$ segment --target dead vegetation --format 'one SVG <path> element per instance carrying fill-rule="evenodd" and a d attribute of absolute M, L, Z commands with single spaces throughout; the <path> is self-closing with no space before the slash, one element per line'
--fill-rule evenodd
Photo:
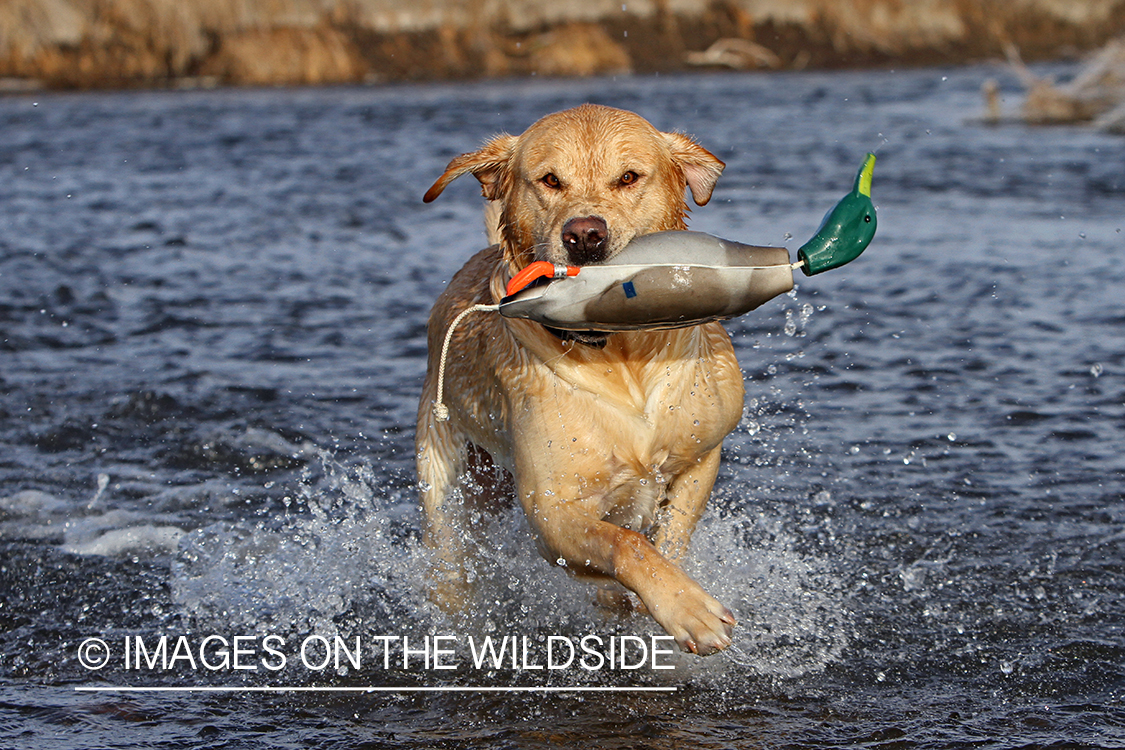
<path fill-rule="evenodd" d="M 1112 41 L 1092 56 L 1073 79 L 1064 84 L 1058 84 L 1050 77 L 1042 78 L 1033 74 L 1022 61 L 1014 48 L 1009 50 L 1009 61 L 1018 73 L 1028 92 L 1022 106 L 1021 115 L 1025 121 L 1036 124 L 1082 122 L 1091 121 L 1109 112 L 1125 101 L 1125 37 Z"/>
<path fill-rule="evenodd" d="M 984 121 L 994 123 L 1012 120 L 1039 125 L 1093 122 L 1099 128 L 1112 132 L 1125 133 L 1125 36 L 1111 41 L 1088 57 L 1074 78 L 1060 84 L 1051 76 L 1037 76 L 1022 60 L 1019 50 L 1013 45 L 1007 45 L 1006 52 L 1008 63 L 1021 80 L 1026 92 L 1017 115 L 1009 117 L 1002 110 L 998 83 L 994 80 L 986 81 L 982 88 L 986 109 Z"/>
<path fill-rule="evenodd" d="M 263 85 L 343 83 L 377 80 L 447 79 L 529 75 L 576 76 L 675 71 L 701 66 L 731 69 L 825 67 L 925 63 L 955 63 L 1001 55 L 1006 44 L 1016 44 L 1030 60 L 1057 55 L 1061 49 L 1092 49 L 1125 30 L 1125 0 L 849 0 L 660 0 L 622 4 L 600 0 L 467 0 L 27 0 L 1 0 L 0 5 L 0 90 L 37 85 L 66 88 L 172 85 L 185 81 Z"/>

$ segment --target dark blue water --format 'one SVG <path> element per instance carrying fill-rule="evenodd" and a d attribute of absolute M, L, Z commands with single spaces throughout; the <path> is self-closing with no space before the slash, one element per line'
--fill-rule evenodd
<path fill-rule="evenodd" d="M 1125 141 L 1079 128 L 981 127 L 978 87 L 991 68 L 820 74 L 734 75 L 386 88 L 19 96 L 0 100 L 0 745 L 7 747 L 720 748 L 1125 747 Z M 747 404 L 687 568 L 740 617 L 733 650 L 707 659 L 668 656 L 669 670 L 474 668 L 467 638 L 523 636 L 540 649 L 550 636 L 648 637 L 659 632 L 645 618 L 609 617 L 592 606 L 590 591 L 538 558 L 519 514 L 497 516 L 478 601 L 467 617 L 450 621 L 425 602 L 413 473 L 413 418 L 425 365 L 425 314 L 446 280 L 484 240 L 476 185 L 465 179 L 428 207 L 419 198 L 450 158 L 499 131 L 519 132 L 541 115 L 586 100 L 637 110 L 661 128 L 688 131 L 728 163 L 711 205 L 693 211 L 693 228 L 752 243 L 800 245 L 850 183 L 866 150 L 875 150 L 879 233 L 865 256 L 728 325 L 747 377 Z M 450 635 L 456 669 L 384 667 L 381 635 L 418 644 L 433 635 Z M 299 643 L 362 643 L 362 664 L 301 664 Z M 509 687 L 676 688 L 665 692 L 481 692 Z M 125 663 L 125 644 L 139 641 L 154 655 L 162 635 L 169 650 L 149 664 Z M 99 670 L 82 663 L 88 638 L 104 640 L 111 659 Z M 343 692 L 339 688 L 470 688 L 478 692 Z M 250 650 L 234 668 L 211 635 Z M 88 692 L 85 688 L 166 687 L 170 692 Z M 283 668 L 264 648 L 272 635 L 288 658 Z M 319 692 L 247 692 L 266 687 L 324 688 Z"/>

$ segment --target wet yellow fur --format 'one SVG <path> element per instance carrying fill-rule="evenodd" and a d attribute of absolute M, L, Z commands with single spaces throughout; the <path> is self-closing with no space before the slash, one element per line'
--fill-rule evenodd
<path fill-rule="evenodd" d="M 450 420 L 439 423 L 431 411 L 436 395 L 437 360 L 448 325 L 457 314 L 473 304 L 498 302 L 509 277 L 533 260 L 567 261 L 561 230 L 571 217 L 600 216 L 607 222 L 610 258 L 636 235 L 685 227 L 685 188 L 704 205 L 724 165 L 685 135 L 659 132 L 638 115 L 614 109 L 587 105 L 543 118 L 519 137 L 500 135 L 475 152 L 455 158 L 425 197 L 433 201 L 456 176 L 474 174 L 494 207 L 498 244 L 476 254 L 454 277 L 434 306 L 429 323 L 430 362 L 418 418 L 417 463 L 425 521 L 424 538 L 439 558 L 434 596 L 445 608 L 463 606 L 471 590 L 464 573 L 466 505 L 453 490 L 463 486 L 473 444 L 511 474 L 517 495 L 548 561 L 565 560 L 567 571 L 633 591 L 660 625 L 686 650 L 708 654 L 729 646 L 734 616 L 676 565 L 705 506 L 718 468 L 721 442 L 740 420 L 744 393 L 741 373 L 725 330 L 716 323 L 669 331 L 641 331 L 610 334 L 602 348 L 560 339 L 536 323 L 485 313 L 471 314 L 453 336 L 445 381 Z M 547 173 L 557 177 L 557 187 L 543 182 Z M 621 177 L 629 171 L 638 178 L 627 183 Z"/>

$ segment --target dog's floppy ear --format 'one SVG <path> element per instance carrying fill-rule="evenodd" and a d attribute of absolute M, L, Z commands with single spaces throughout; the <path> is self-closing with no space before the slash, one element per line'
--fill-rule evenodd
<path fill-rule="evenodd" d="M 680 133 L 663 133 L 672 151 L 672 155 L 683 171 L 687 184 L 691 191 L 694 202 L 700 206 L 705 205 L 710 199 L 714 187 L 725 166 L 724 163 L 689 137 Z"/>
<path fill-rule="evenodd" d="M 510 162 L 516 138 L 510 135 L 502 134 L 493 138 L 476 151 L 464 154 L 453 159 L 444 172 L 425 194 L 423 201 L 428 203 L 436 199 L 453 180 L 470 172 L 481 182 L 483 195 L 491 201 L 499 198 L 500 185 Z"/>

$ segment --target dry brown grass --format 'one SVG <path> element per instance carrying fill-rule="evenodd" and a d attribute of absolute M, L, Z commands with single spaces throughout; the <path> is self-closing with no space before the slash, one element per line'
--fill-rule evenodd
<path fill-rule="evenodd" d="M 704 51 L 719 39 L 751 41 L 777 57 L 781 67 L 870 64 L 894 61 L 949 62 L 999 55 L 1005 43 L 1014 43 L 1032 57 L 1047 56 L 1067 45 L 1088 50 L 1125 31 L 1125 0 L 704 0 L 621 5 L 607 0 L 315 0 L 0 0 L 0 77 L 36 78 L 55 86 L 150 85 L 190 76 L 211 75 L 226 83 L 293 84 L 355 81 L 370 75 L 386 78 L 465 77 L 530 74 L 573 76 L 685 68 L 689 54 Z"/>

